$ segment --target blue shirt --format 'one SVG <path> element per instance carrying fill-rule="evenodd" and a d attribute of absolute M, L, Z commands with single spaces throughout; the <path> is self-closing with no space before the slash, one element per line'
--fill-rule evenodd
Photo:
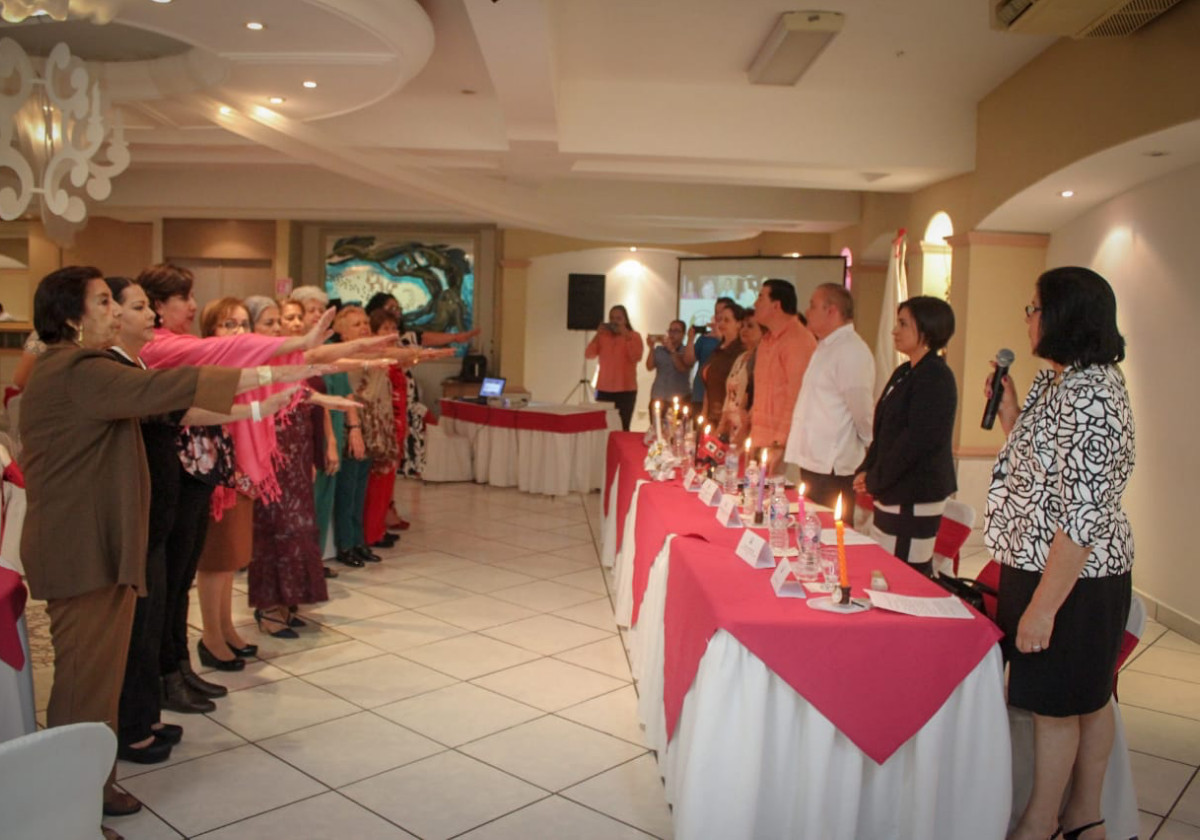
<path fill-rule="evenodd" d="M 661 400 L 665 403 L 670 402 L 673 397 L 678 396 L 682 399 L 686 399 L 690 389 L 689 380 L 689 373 L 687 369 L 679 370 L 672 359 L 674 355 L 665 345 L 657 344 L 652 351 L 655 364 L 656 375 L 651 390 L 651 401 Z M 681 348 L 677 353 L 683 353 Z"/>
<path fill-rule="evenodd" d="M 703 379 L 700 373 L 712 352 L 721 345 L 720 339 L 711 334 L 705 334 L 694 338 L 694 349 L 697 366 L 692 385 L 692 403 L 704 403 L 705 387 Z"/>

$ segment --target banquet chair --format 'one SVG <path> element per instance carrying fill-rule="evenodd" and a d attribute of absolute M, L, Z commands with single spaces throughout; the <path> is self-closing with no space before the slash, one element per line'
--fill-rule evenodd
<path fill-rule="evenodd" d="M 961 549 L 971 533 L 976 516 L 975 510 L 968 504 L 951 499 L 946 501 L 946 506 L 935 542 L 932 561 L 935 573 L 939 575 L 958 575 Z"/>
<path fill-rule="evenodd" d="M 96 840 L 101 837 L 102 790 L 115 759 L 116 737 L 106 725 L 99 723 L 79 723 L 52 728 L 0 743 L 0 835 L 15 838 L 53 838 L 57 840 Z"/>

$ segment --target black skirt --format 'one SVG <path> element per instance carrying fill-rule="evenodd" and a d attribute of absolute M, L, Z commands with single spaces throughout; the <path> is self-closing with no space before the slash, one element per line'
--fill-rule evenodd
<path fill-rule="evenodd" d="M 1129 613 L 1132 592 L 1131 573 L 1099 578 L 1079 578 L 1056 615 L 1050 643 L 1046 650 L 1025 654 L 1018 652 L 1015 646 L 1018 623 L 1042 577 L 1041 573 L 1005 566 L 1001 569 L 997 621 L 1005 636 L 1001 647 L 1009 666 L 1008 705 L 1046 716 L 1063 717 L 1092 713 L 1104 707 L 1111 696 L 1117 660 Z"/>

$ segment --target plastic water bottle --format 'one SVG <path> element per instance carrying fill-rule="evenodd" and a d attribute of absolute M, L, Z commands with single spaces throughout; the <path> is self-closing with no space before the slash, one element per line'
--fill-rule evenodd
<path fill-rule="evenodd" d="M 758 463 L 755 459 L 749 458 L 745 470 L 745 490 L 743 510 L 745 518 L 752 518 L 758 510 L 758 487 L 760 475 L 760 468 Z"/>
<path fill-rule="evenodd" d="M 688 422 L 684 437 L 682 462 L 685 469 L 694 465 L 694 458 L 696 447 L 696 437 L 694 428 Z"/>
<path fill-rule="evenodd" d="M 739 480 L 739 459 L 736 446 L 729 445 L 724 458 L 725 474 L 725 485 L 723 489 L 725 494 L 730 495 L 736 494 L 738 490 Z"/>
<path fill-rule="evenodd" d="M 799 551 L 796 571 L 798 579 L 804 582 L 814 582 L 820 578 L 820 522 L 814 513 L 806 517 L 803 512 L 804 508 L 802 500 L 797 530 Z"/>
<path fill-rule="evenodd" d="M 789 504 L 785 494 L 782 480 L 772 479 L 772 495 L 769 508 L 769 540 L 772 552 L 776 556 L 784 555 L 788 548 L 788 526 Z"/>

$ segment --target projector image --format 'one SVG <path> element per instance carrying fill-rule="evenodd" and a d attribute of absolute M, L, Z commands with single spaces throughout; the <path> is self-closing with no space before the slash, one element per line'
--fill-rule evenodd
<path fill-rule="evenodd" d="M 525 407 L 529 402 L 529 396 L 524 394 L 518 394 L 509 396 L 488 397 L 487 403 L 489 407 L 514 409 Z"/>

